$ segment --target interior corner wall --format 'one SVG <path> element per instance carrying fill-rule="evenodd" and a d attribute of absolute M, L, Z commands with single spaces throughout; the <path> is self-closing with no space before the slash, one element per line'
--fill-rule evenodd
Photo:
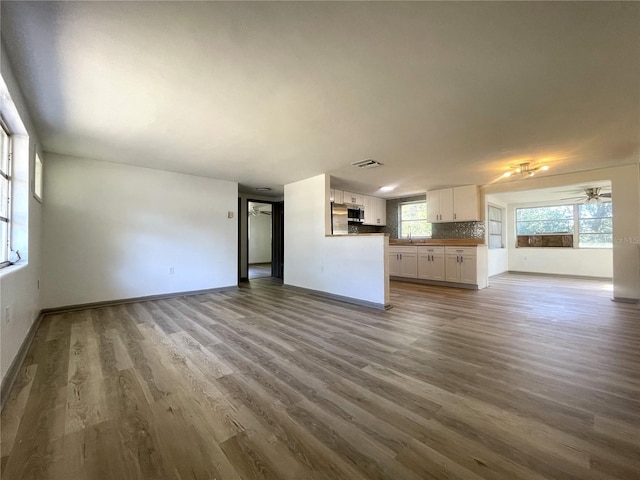
<path fill-rule="evenodd" d="M 17 265 L 3 269 L 0 274 L 0 371 L 3 384 L 8 370 L 16 359 L 22 345 L 25 341 L 31 328 L 39 315 L 41 307 L 41 297 L 39 287 L 41 271 L 41 240 L 42 206 L 33 196 L 30 189 L 32 185 L 34 157 L 37 150 L 45 165 L 47 159 L 40 150 L 38 136 L 29 114 L 22 92 L 15 78 L 13 68 L 6 53 L 3 42 L 0 46 L 0 72 L 10 94 L 13 114 L 17 115 L 24 130 L 16 141 L 20 145 L 14 145 L 14 163 L 20 171 L 16 176 L 20 183 L 14 191 L 14 200 L 21 194 L 25 209 L 20 213 L 21 221 L 25 222 L 24 233 L 15 247 L 20 249 L 23 258 Z M 2 99 L 3 116 L 8 123 L 12 123 L 4 110 L 9 99 Z M 5 307 L 9 307 L 9 317 Z"/>
<path fill-rule="evenodd" d="M 330 225 L 329 177 L 323 174 L 285 186 L 284 219 L 285 234 L 284 277 L 285 284 L 349 298 L 381 306 L 389 304 L 388 247 L 388 237 L 380 235 L 376 236 L 326 236 Z"/>
<path fill-rule="evenodd" d="M 238 225 L 237 220 L 238 196 L 236 183 L 189 175 L 86 159 L 48 155 L 44 181 L 45 186 L 43 269 L 43 307 L 48 308 L 233 286 L 237 284 Z M 233 212 L 233 218 L 228 218 L 228 212 Z"/>

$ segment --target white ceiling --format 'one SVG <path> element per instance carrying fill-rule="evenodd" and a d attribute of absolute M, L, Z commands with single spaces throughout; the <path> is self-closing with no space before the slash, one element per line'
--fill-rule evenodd
<path fill-rule="evenodd" d="M 280 195 L 284 184 L 322 173 L 332 173 L 343 187 L 374 194 L 381 185 L 397 186 L 387 197 L 396 197 L 437 187 L 495 181 L 510 162 L 522 159 L 542 160 L 552 168 L 546 175 L 636 163 L 640 157 L 640 3 L 636 2 L 224 2 L 1 2 L 2 36 L 46 151 L 238 181 L 245 192 L 264 184 Z M 385 163 L 383 167 L 364 171 L 348 166 L 369 157 Z"/>
<path fill-rule="evenodd" d="M 568 185 L 556 187 L 519 191 L 514 191 L 490 194 L 486 198 L 489 203 L 495 203 L 503 205 L 534 203 L 540 205 L 552 203 L 556 204 L 573 203 L 583 203 L 586 198 L 585 189 L 597 187 L 601 188 L 601 193 L 609 193 L 613 194 L 610 181 L 594 181 L 592 182 Z"/>

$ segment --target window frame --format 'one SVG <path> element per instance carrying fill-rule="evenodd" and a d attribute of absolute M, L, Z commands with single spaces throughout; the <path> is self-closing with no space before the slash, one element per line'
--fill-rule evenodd
<path fill-rule="evenodd" d="M 6 241 L 0 245 L 0 268 L 7 267 L 13 263 L 9 260 L 9 255 L 11 251 L 11 242 L 12 190 L 12 134 L 2 118 L 0 116 L 0 127 L 7 140 L 7 147 L 6 151 L 7 159 L 6 163 L 7 167 L 7 172 L 2 171 L 3 159 L 0 159 L 0 175 L 7 183 L 7 202 L 6 209 L 7 217 L 0 216 L 0 220 L 3 229 L 6 229 Z"/>
<path fill-rule="evenodd" d="M 580 207 L 586 204 L 580 203 L 574 203 L 570 204 L 539 205 L 526 207 L 515 207 L 514 212 L 515 248 L 530 248 L 526 246 L 518 246 L 518 236 L 538 237 L 561 236 L 570 236 L 574 239 L 571 248 L 576 249 L 609 249 L 613 247 L 613 242 L 607 246 L 588 246 L 580 244 L 580 235 L 606 235 L 602 234 L 582 233 L 580 226 L 580 220 L 589 220 L 589 217 L 584 218 L 580 216 Z M 531 234 L 521 233 L 518 232 L 518 223 L 527 223 L 527 221 L 518 221 L 518 211 L 539 208 L 551 208 L 555 207 L 571 207 L 572 211 L 572 218 L 560 219 L 557 220 L 571 222 L 572 228 L 565 232 L 552 232 Z M 604 217 L 596 217 L 599 219 L 611 219 L 613 223 L 613 211 L 610 216 Z M 611 201 L 603 202 L 604 203 L 610 203 L 613 210 L 613 205 Z M 565 246 L 558 248 L 568 248 Z M 547 220 L 551 222 L 556 220 Z M 539 221 L 546 221 L 544 220 L 536 220 Z"/>
<path fill-rule="evenodd" d="M 432 223 L 427 221 L 427 204 L 426 199 L 422 200 L 418 200 L 402 202 L 398 204 L 398 239 L 407 238 L 431 238 L 432 233 L 428 234 L 430 235 L 423 236 L 411 234 L 411 237 L 407 236 L 403 236 L 402 232 L 402 228 L 403 222 L 423 222 L 429 227 L 427 227 L 430 232 L 432 232 Z M 425 204 L 425 218 L 416 220 L 403 220 L 402 213 L 402 207 L 405 205 L 411 205 L 414 204 Z"/>
<path fill-rule="evenodd" d="M 492 204 L 488 204 L 487 213 L 487 221 L 488 249 L 505 249 L 505 240 L 504 242 L 505 234 L 504 221 L 505 213 L 505 209 Z M 495 233 L 491 233 L 491 222 L 499 223 L 500 227 L 500 234 Z M 500 247 L 492 247 L 491 237 L 494 236 L 494 237 L 500 235 Z M 493 220 L 491 217 L 491 209 L 497 210 L 500 214 L 500 220 Z"/>

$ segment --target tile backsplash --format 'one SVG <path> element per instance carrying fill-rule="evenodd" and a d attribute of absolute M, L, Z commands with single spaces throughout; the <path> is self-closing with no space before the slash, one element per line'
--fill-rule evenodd
<path fill-rule="evenodd" d="M 485 222 L 475 221 L 477 222 L 463 222 L 441 223 L 436 223 L 432 224 L 432 238 L 443 239 L 458 239 L 462 238 L 467 239 L 485 239 Z"/>

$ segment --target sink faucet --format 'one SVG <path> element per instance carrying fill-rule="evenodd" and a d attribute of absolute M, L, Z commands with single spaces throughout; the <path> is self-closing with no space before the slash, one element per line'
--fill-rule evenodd
<path fill-rule="evenodd" d="M 411 226 L 409 226 L 408 239 L 410 244 L 411 242 L 412 244 L 412 239 Z"/>

